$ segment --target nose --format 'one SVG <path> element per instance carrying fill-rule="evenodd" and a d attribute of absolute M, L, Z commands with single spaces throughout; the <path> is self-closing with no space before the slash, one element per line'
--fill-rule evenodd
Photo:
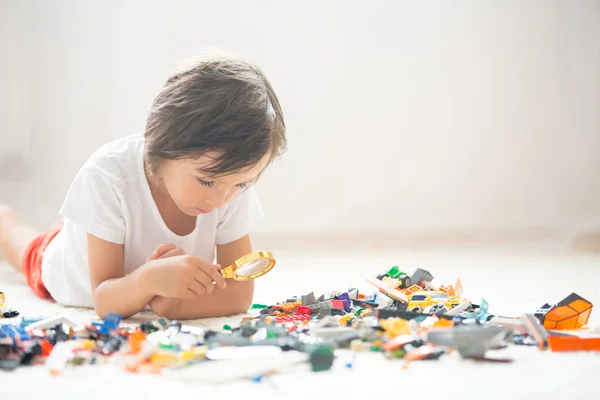
<path fill-rule="evenodd" d="M 215 190 L 214 192 L 209 195 L 206 199 L 206 203 L 210 205 L 213 209 L 219 208 L 226 202 L 227 192 L 228 191 L 219 190 Z"/>
<path fill-rule="evenodd" d="M 213 193 L 206 198 L 206 203 L 207 203 L 214 208 L 219 208 L 229 201 L 237 191 L 235 188 L 232 188 L 228 190 L 218 190 Z"/>

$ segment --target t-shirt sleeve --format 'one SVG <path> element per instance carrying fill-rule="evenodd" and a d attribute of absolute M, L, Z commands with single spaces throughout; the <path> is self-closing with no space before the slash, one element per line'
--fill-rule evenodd
<path fill-rule="evenodd" d="M 125 237 L 125 224 L 121 202 L 114 184 L 105 177 L 97 172 L 84 168 L 78 173 L 70 187 L 65 200 L 58 214 L 73 222 L 84 229 L 89 233 L 101 239 L 123 245 Z"/>
<path fill-rule="evenodd" d="M 264 213 L 257 194 L 253 187 L 247 190 L 239 193 L 226 207 L 217 225 L 216 238 L 216 244 L 219 245 L 232 242 L 250 233 L 255 226 L 263 219 Z"/>

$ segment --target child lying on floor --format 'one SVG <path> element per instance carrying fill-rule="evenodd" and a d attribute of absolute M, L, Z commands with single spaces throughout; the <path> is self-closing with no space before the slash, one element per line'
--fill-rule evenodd
<path fill-rule="evenodd" d="M 224 280 L 218 270 L 252 251 L 249 232 L 262 215 L 262 209 L 252 186 L 267 166 L 284 151 L 286 145 L 285 126 L 280 104 L 268 80 L 256 66 L 235 57 L 206 55 L 169 77 L 150 109 L 144 134 L 125 137 L 102 146 L 87 160 L 74 179 L 59 213 L 61 217 L 47 232 L 40 233 L 21 223 L 10 207 L 0 205 L 0 251 L 8 262 L 23 272 L 29 285 L 37 296 L 71 306 L 93 307 L 101 318 L 111 312 L 128 317 L 149 306 L 159 315 L 172 319 L 186 319 L 237 314 L 246 311 L 252 303 L 254 288 L 253 281 Z"/>

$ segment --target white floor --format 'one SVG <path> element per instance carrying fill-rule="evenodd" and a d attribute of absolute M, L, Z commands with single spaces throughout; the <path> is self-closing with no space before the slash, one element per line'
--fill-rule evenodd
<path fill-rule="evenodd" d="M 90 367 L 75 369 L 60 377 L 51 377 L 43 367 L 22 368 L 13 373 L 0 373 L 1 394 L 28 395 L 45 398 L 100 397 L 122 398 L 149 393 L 155 394 L 191 396 L 202 393 L 270 398 L 315 396 L 325 399 L 351 392 L 355 396 L 379 394 L 393 396 L 412 395 L 470 398 L 553 398 L 560 399 L 599 398 L 600 386 L 596 377 L 600 369 L 600 355 L 595 353 L 557 354 L 526 347 L 517 347 L 497 352 L 497 356 L 515 358 L 512 364 L 484 364 L 463 360 L 455 353 L 445 356 L 441 360 L 413 363 L 404 371 L 401 362 L 387 361 L 378 353 L 359 354 L 351 370 L 343 367 L 350 355 L 341 352 L 332 371 L 312 374 L 306 365 L 301 365 L 286 374 L 280 374 L 260 384 L 242 381 L 222 386 L 209 386 L 199 383 L 181 383 L 162 377 L 129 374 L 110 367 Z M 477 303 L 484 297 L 490 305 L 490 312 L 496 315 L 517 316 L 525 312 L 532 312 L 545 302 L 555 303 L 574 291 L 596 304 L 600 304 L 600 255 L 567 253 L 547 249 L 517 248 L 507 249 L 456 248 L 452 249 L 389 250 L 348 252 L 275 252 L 279 263 L 273 272 L 257 281 L 256 303 L 271 303 L 313 291 L 317 294 L 335 289 L 346 289 L 351 286 L 370 290 L 363 277 L 381 272 L 396 264 L 409 271 L 420 266 L 431 271 L 438 283 L 454 283 L 459 276 L 464 286 L 464 296 Z M 23 279 L 6 266 L 0 264 L 0 290 L 5 292 L 10 305 L 25 315 L 50 315 L 62 310 L 82 322 L 87 322 L 96 315 L 90 310 L 68 309 L 35 298 L 24 283 Z M 226 323 L 237 324 L 239 317 L 189 322 L 216 328 Z M 592 326 L 600 325 L 600 311 L 594 310 L 590 322 Z M 132 319 L 134 323 L 151 318 L 150 313 L 142 313 Z"/>

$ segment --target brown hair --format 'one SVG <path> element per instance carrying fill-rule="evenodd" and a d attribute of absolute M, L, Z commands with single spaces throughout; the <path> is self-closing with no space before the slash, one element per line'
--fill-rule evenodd
<path fill-rule="evenodd" d="M 198 158 L 208 151 L 217 151 L 220 156 L 202 170 L 212 175 L 224 175 L 254 167 L 266 154 L 270 154 L 269 164 L 286 150 L 285 125 L 282 110 L 275 92 L 262 71 L 254 65 L 240 58 L 222 55 L 199 57 L 169 77 L 152 105 L 147 120 L 145 132 L 145 163 L 152 174 L 157 174 L 163 161 L 191 158 Z"/>

